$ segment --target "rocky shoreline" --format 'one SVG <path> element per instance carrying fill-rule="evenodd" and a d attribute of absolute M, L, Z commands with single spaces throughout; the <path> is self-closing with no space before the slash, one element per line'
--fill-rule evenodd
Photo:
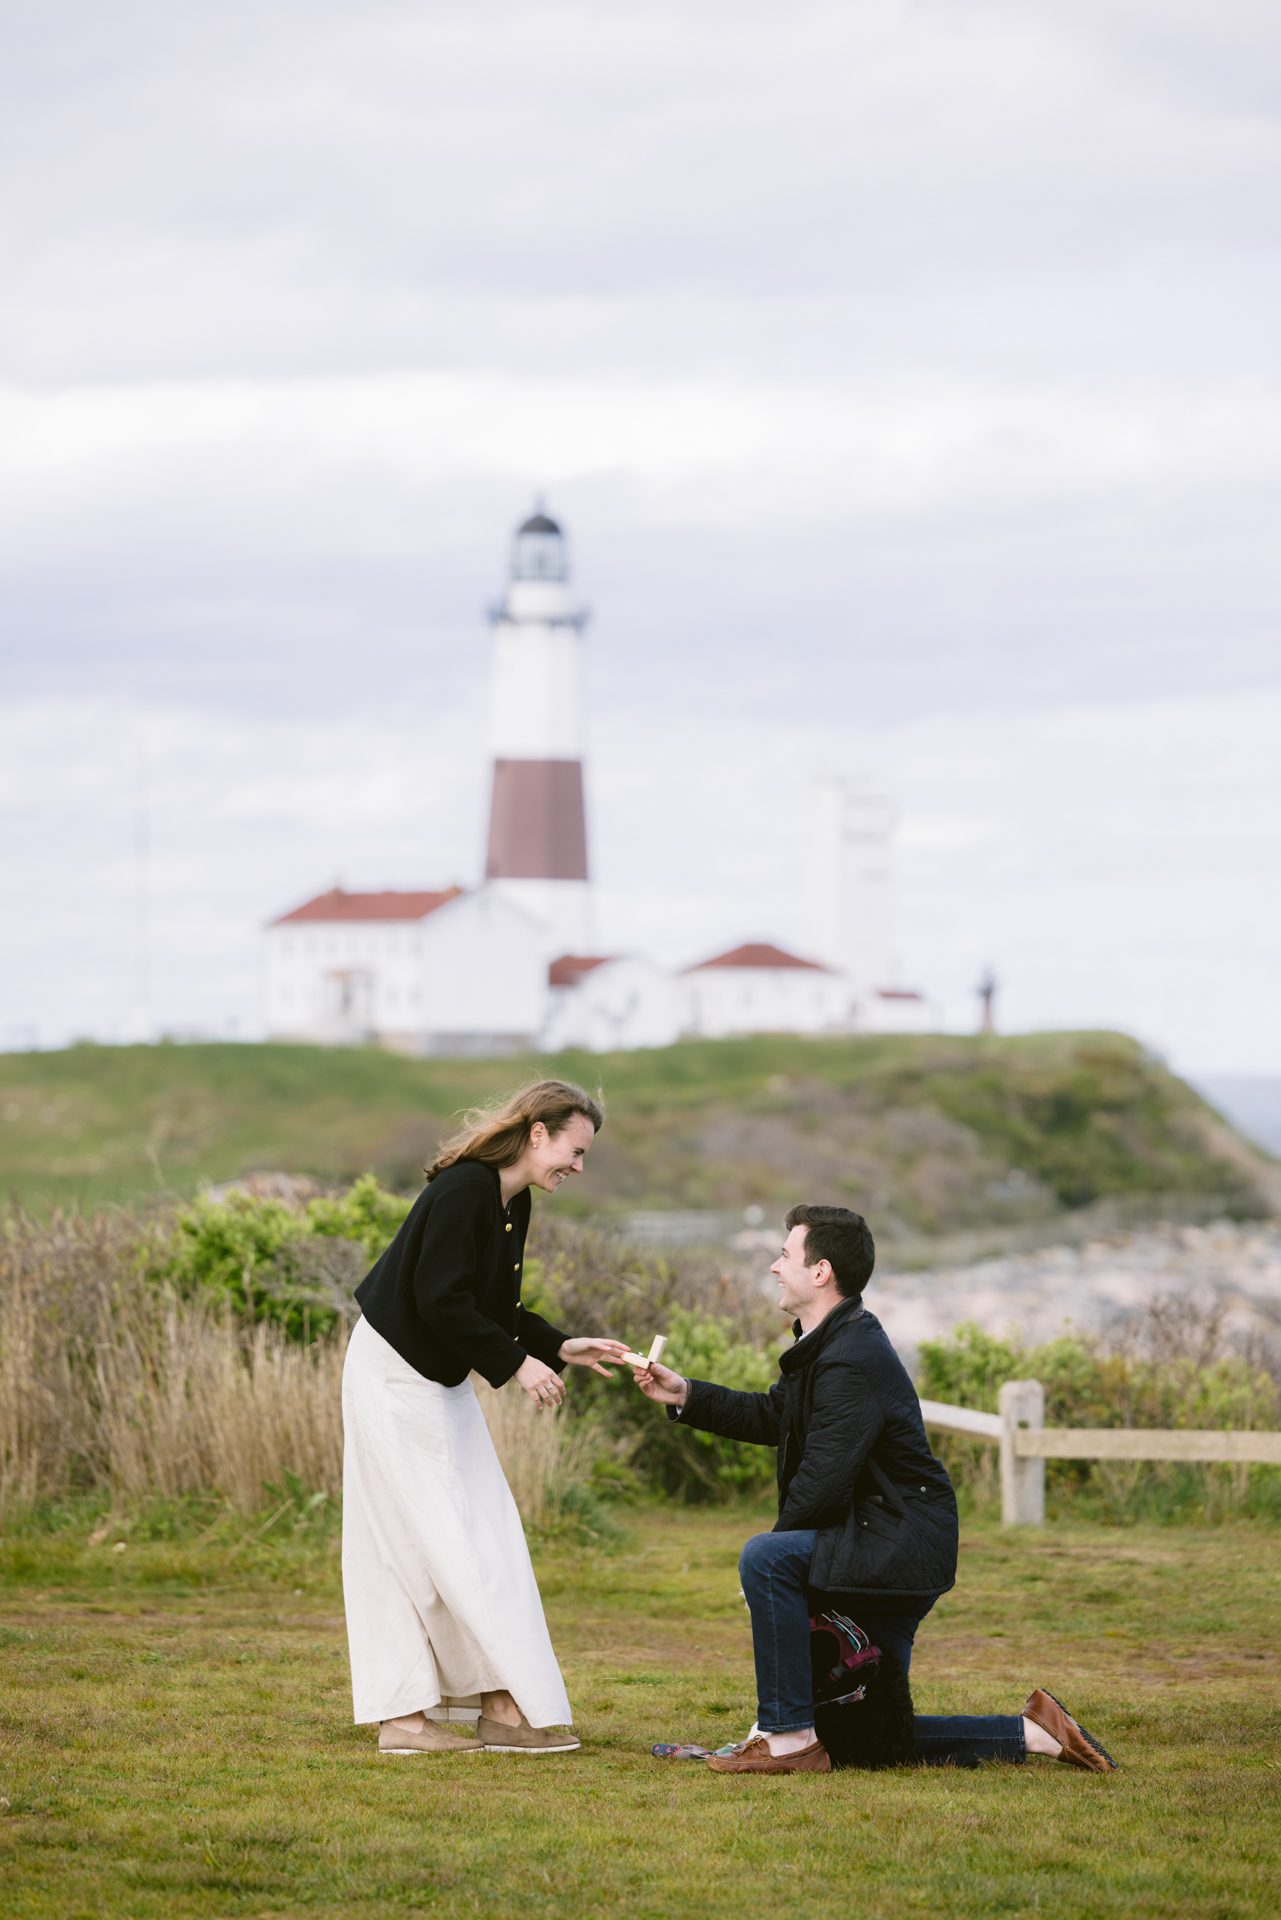
<path fill-rule="evenodd" d="M 1163 1225 L 1030 1252 L 923 1270 L 877 1272 L 867 1298 L 910 1366 L 921 1340 L 942 1337 L 961 1321 L 974 1321 L 994 1336 L 1012 1332 L 1024 1341 L 1037 1344 L 1071 1328 L 1095 1333 L 1117 1328 L 1163 1296 L 1221 1309 L 1225 1334 L 1246 1341 L 1281 1342 L 1281 1221 L 1243 1223 L 1220 1221 L 1204 1226 Z"/>

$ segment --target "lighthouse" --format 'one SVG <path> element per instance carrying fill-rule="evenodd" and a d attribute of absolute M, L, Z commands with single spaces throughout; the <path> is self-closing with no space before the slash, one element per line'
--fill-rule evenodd
<path fill-rule="evenodd" d="M 493 629 L 489 716 L 492 782 L 485 880 L 545 926 L 547 957 L 590 953 L 592 934 L 583 774 L 583 634 L 589 612 L 573 600 L 565 532 L 540 504 L 515 532 L 505 594 L 489 615 Z"/>
<path fill-rule="evenodd" d="M 895 946 L 893 841 L 896 811 L 890 798 L 842 778 L 827 777 L 815 787 L 810 869 L 811 944 L 815 955 L 845 975 L 857 999 L 861 1020 L 867 1020 L 872 999 L 898 988 Z"/>

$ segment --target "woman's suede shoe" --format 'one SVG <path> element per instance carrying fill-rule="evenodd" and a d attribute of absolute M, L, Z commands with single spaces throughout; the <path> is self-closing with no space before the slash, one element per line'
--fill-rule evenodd
<path fill-rule="evenodd" d="M 380 1723 L 378 1750 L 381 1755 L 411 1755 L 421 1753 L 478 1752 L 482 1749 L 478 1741 L 461 1735 L 451 1727 L 422 1716 L 417 1725 L 411 1720 L 393 1720 Z"/>
<path fill-rule="evenodd" d="M 574 1731 L 532 1727 L 523 1716 L 518 1726 L 510 1726 L 482 1714 L 478 1721 L 478 1734 L 480 1745 L 485 1751 L 530 1754 L 571 1752 L 582 1745 Z"/>
<path fill-rule="evenodd" d="M 1117 1770 L 1117 1764 L 1095 1738 L 1076 1721 L 1056 1698 L 1044 1690 L 1036 1689 L 1029 1696 L 1022 1710 L 1023 1716 L 1031 1720 L 1059 1742 L 1061 1751 L 1057 1758 L 1066 1763 L 1088 1770 L 1103 1772 Z"/>

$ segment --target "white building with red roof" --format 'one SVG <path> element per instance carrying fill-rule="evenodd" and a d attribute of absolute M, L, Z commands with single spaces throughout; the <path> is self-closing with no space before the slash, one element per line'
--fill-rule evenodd
<path fill-rule="evenodd" d="M 372 1043 L 417 1053 L 520 1050 L 534 1044 L 546 1016 L 545 929 L 515 904 L 489 888 L 475 890 L 349 892 L 336 887 L 279 916 L 266 930 L 267 1026 L 270 1037 L 326 1044 Z"/>
<path fill-rule="evenodd" d="M 548 973 L 549 1005 L 541 1043 L 550 1053 L 576 1047 L 601 1052 L 670 1045 L 682 1032 L 682 998 L 678 980 L 668 968 L 636 955 L 600 956 L 564 955 L 552 963 Z"/>
<path fill-rule="evenodd" d="M 892 987 L 879 987 L 864 991 L 856 1003 L 856 1030 L 862 1032 L 893 1033 L 922 1033 L 934 1031 L 938 1028 L 937 1010 L 924 993 L 915 989 Z"/>
<path fill-rule="evenodd" d="M 763 1032 L 821 1033 L 849 1032 L 852 1022 L 852 995 L 843 976 L 816 961 L 792 953 L 770 943 L 758 942 L 737 946 L 686 969 L 682 975 L 684 1030 L 691 1035 L 714 1038 Z"/>

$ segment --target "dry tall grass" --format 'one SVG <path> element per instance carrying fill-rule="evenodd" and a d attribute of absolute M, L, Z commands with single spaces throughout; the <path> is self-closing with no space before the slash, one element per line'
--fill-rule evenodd
<path fill-rule="evenodd" d="M 342 1466 L 341 1378 L 346 1330 L 301 1345 L 268 1323 L 248 1327 L 222 1309 L 153 1284 L 137 1268 L 137 1222 L 67 1216 L 42 1227 L 11 1218 L 0 1238 L 0 1513 L 88 1488 L 104 1487 L 122 1504 L 146 1497 L 217 1493 L 242 1512 L 253 1512 L 293 1475 L 305 1489 L 340 1498 Z M 477 1391 L 506 1474 L 525 1521 L 536 1524 L 590 1473 L 594 1431 L 534 1411 L 516 1387 L 497 1392 L 478 1380 Z"/>

